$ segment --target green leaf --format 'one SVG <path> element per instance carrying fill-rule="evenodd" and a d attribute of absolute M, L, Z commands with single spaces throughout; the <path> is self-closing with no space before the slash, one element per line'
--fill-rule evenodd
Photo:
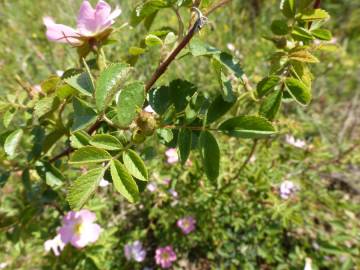
<path fill-rule="evenodd" d="M 223 67 L 229 71 L 230 72 L 234 74 L 237 78 L 241 78 L 242 74 L 243 76 L 243 71 L 238 61 L 235 60 L 231 54 L 224 52 L 220 53 L 222 54 L 217 54 L 213 55 L 213 58 L 219 61 Z"/>
<path fill-rule="evenodd" d="M 23 131 L 22 129 L 18 129 L 9 134 L 6 139 L 4 145 L 4 149 L 7 155 L 8 155 L 11 157 L 15 155 L 16 154 L 16 150 L 20 142 L 23 135 Z"/>
<path fill-rule="evenodd" d="M 306 29 L 301 27 L 295 26 L 291 34 L 294 39 L 300 41 L 306 41 L 313 40 L 315 39 L 310 31 Z"/>
<path fill-rule="evenodd" d="M 150 0 L 143 4 L 138 5 L 133 11 L 131 16 L 130 23 L 133 27 L 137 25 L 143 20 L 151 15 L 152 15 L 161 9 L 167 7 L 167 3 L 163 0 Z"/>
<path fill-rule="evenodd" d="M 295 0 L 281 0 L 280 7 L 281 10 L 284 15 L 288 18 L 293 18 L 295 15 Z"/>
<path fill-rule="evenodd" d="M 184 165 L 188 159 L 188 158 L 190 154 L 192 143 L 192 132 L 190 129 L 184 128 L 182 129 L 181 129 L 179 133 L 177 142 L 178 144 L 178 148 L 180 160 L 182 165 Z"/>
<path fill-rule="evenodd" d="M 274 34 L 277 35 L 284 35 L 288 34 L 289 30 L 289 29 L 288 25 L 287 20 L 274 20 L 271 25 L 271 29 Z"/>
<path fill-rule="evenodd" d="M 256 138 L 262 138 L 276 133 L 274 126 L 265 118 L 260 116 L 242 115 L 244 116 L 239 116 L 229 119 L 224 122 L 219 126 L 219 130 L 224 131 L 227 135 L 236 137 L 253 139 Z"/>
<path fill-rule="evenodd" d="M 211 104 L 208 109 L 206 117 L 206 123 L 207 125 L 214 122 L 227 113 L 235 103 L 236 102 L 227 102 L 221 97 L 223 96 L 218 96 Z"/>
<path fill-rule="evenodd" d="M 312 35 L 321 40 L 330 41 L 332 39 L 332 35 L 330 31 L 325 29 L 316 29 L 311 31 Z"/>
<path fill-rule="evenodd" d="M 59 83 L 60 81 L 61 83 L 61 78 L 57 76 L 53 75 L 51 76 L 41 83 L 41 90 L 46 93 L 50 93 L 55 91 Z"/>
<path fill-rule="evenodd" d="M 197 57 L 198 56 L 203 56 L 216 54 L 220 54 L 221 52 L 220 50 L 212 46 L 197 38 L 195 38 L 190 42 L 189 46 L 190 52 L 193 56 Z"/>
<path fill-rule="evenodd" d="M 308 105 L 310 102 L 312 97 L 310 88 L 303 83 L 299 80 L 294 78 L 288 78 L 285 80 L 285 84 L 286 88 L 294 99 L 300 104 L 303 105 Z"/>
<path fill-rule="evenodd" d="M 96 86 L 95 95 L 96 105 L 99 111 L 103 111 L 111 101 L 116 92 L 126 79 L 131 69 L 127 64 L 119 63 L 115 63 L 108 66 L 100 75 L 96 82 Z"/>
<path fill-rule="evenodd" d="M 90 197 L 95 191 L 104 175 L 105 168 L 101 167 L 101 168 L 92 169 L 85 174 L 76 179 L 69 189 L 67 197 L 67 201 L 69 202 L 71 209 L 77 210 L 81 209 Z"/>
<path fill-rule="evenodd" d="M 34 109 L 34 114 L 39 118 L 43 116 L 54 109 L 58 104 L 59 103 L 57 98 L 56 95 L 51 94 L 51 95 L 48 96 L 41 99 L 36 102 Z"/>
<path fill-rule="evenodd" d="M 224 68 L 223 64 L 219 61 L 217 59 L 213 58 L 212 60 L 212 64 L 214 68 L 218 78 L 219 83 L 221 87 L 221 93 L 225 101 L 231 103 L 235 101 L 236 99 L 233 89 L 232 82 L 230 78 L 224 72 Z"/>
<path fill-rule="evenodd" d="M 148 172 L 146 167 L 143 161 L 139 155 L 134 151 L 130 149 L 127 149 L 129 150 L 123 152 L 123 161 L 125 166 L 130 173 L 132 175 L 136 178 L 142 181 L 148 181 Z"/>
<path fill-rule="evenodd" d="M 123 164 L 119 163 L 121 162 L 117 160 L 112 160 L 110 164 L 110 168 L 111 174 L 115 189 L 121 194 L 130 202 L 132 203 L 136 202 L 139 198 L 139 191 L 135 181 L 126 169 Z"/>
<path fill-rule="evenodd" d="M 157 36 L 152 34 L 150 34 L 145 37 L 145 44 L 149 47 L 161 46 L 163 45 L 163 41 Z"/>
<path fill-rule="evenodd" d="M 86 128 L 96 121 L 97 115 L 95 111 L 84 101 L 74 97 L 73 99 L 74 117 L 74 121 L 72 125 L 71 130 L 73 132 Z"/>
<path fill-rule="evenodd" d="M 11 108 L 5 111 L 7 112 L 4 113 L 3 120 L 3 124 L 5 128 L 8 128 L 14 117 L 17 111 L 15 108 Z"/>
<path fill-rule="evenodd" d="M 142 107 L 145 100 L 145 92 L 143 83 L 139 82 L 135 82 L 128 85 L 123 89 L 121 90 L 118 98 L 117 107 L 117 124 L 123 127 L 128 127 L 137 115 L 138 111 L 140 111 Z"/>
<path fill-rule="evenodd" d="M 260 114 L 264 116 L 269 120 L 272 121 L 276 116 L 279 110 L 281 104 L 282 98 L 282 91 L 277 91 L 272 93 L 264 99 L 261 105 L 260 110 Z"/>
<path fill-rule="evenodd" d="M 177 112 L 182 112 L 186 107 L 189 102 L 190 97 L 196 92 L 196 86 L 188 81 L 178 79 L 170 82 L 169 86 L 163 86 L 153 89 L 149 94 L 149 102 L 154 111 L 160 115 L 164 114 L 173 104 Z"/>
<path fill-rule="evenodd" d="M 133 46 L 129 48 L 129 54 L 136 56 L 140 55 L 145 53 L 146 49 L 139 47 L 135 47 Z"/>
<path fill-rule="evenodd" d="M 40 166 L 36 167 L 36 169 L 38 173 L 46 182 L 46 184 L 55 189 L 63 185 L 64 178 L 59 169 L 47 162 L 46 162 L 42 165 L 44 166 Z"/>
<path fill-rule="evenodd" d="M 199 147 L 202 160 L 206 175 L 208 179 L 212 181 L 217 179 L 218 175 L 219 175 L 220 159 L 220 150 L 217 142 L 215 137 L 208 131 L 202 131 L 200 135 L 199 142 Z"/>
<path fill-rule="evenodd" d="M 107 150 L 117 150 L 122 149 L 123 146 L 122 145 L 120 141 L 115 137 L 111 135 L 105 134 L 97 134 L 93 136 L 90 141 L 90 144 L 96 147 Z"/>
<path fill-rule="evenodd" d="M 102 149 L 92 146 L 86 146 L 77 150 L 73 153 L 69 162 L 72 164 L 82 164 L 95 163 L 99 163 L 107 161 L 111 159 L 112 157 L 108 152 Z"/>
<path fill-rule="evenodd" d="M 90 144 L 91 137 L 87 132 L 83 131 L 76 131 L 78 132 L 73 133 L 70 138 L 70 142 L 72 147 L 75 148 L 81 148 Z"/>
<path fill-rule="evenodd" d="M 7 182 L 10 176 L 10 172 L 8 172 L 0 171 L 0 188 L 3 188 Z"/>
<path fill-rule="evenodd" d="M 297 15 L 297 19 L 308 22 L 309 21 L 313 21 L 329 19 L 330 17 L 330 16 L 325 10 L 321 9 L 310 9 L 312 10 L 307 10 Z"/>
<path fill-rule="evenodd" d="M 87 96 L 92 96 L 94 92 L 94 86 L 91 79 L 90 74 L 89 76 L 88 72 L 82 72 L 82 73 L 75 75 L 65 79 L 64 81 L 69 85 L 81 93 Z"/>
<path fill-rule="evenodd" d="M 280 81 L 280 77 L 278 76 L 268 76 L 270 77 L 266 77 L 260 81 L 257 85 L 257 92 L 259 97 L 263 97 L 264 96 L 277 86 Z"/>
<path fill-rule="evenodd" d="M 295 51 L 290 53 L 289 55 L 289 59 L 301 62 L 310 63 L 317 63 L 320 61 L 308 51 L 306 50 L 301 50 L 299 51 Z"/>

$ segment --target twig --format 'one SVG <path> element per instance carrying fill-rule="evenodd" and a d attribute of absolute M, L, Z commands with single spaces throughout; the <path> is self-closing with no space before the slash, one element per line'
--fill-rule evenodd
<path fill-rule="evenodd" d="M 224 6 L 233 1 L 231 0 L 223 0 L 219 2 L 210 7 L 205 13 L 205 16 L 207 16 L 215 11 L 219 8 Z"/>
<path fill-rule="evenodd" d="M 203 22 L 202 18 L 198 18 L 197 20 L 189 31 L 188 33 L 182 40 L 179 44 L 170 54 L 158 67 L 154 73 L 151 78 L 147 83 L 145 87 L 145 92 L 149 91 L 158 79 L 162 76 L 169 66 L 180 52 L 182 50 L 186 47 L 196 33 L 200 30 L 203 25 Z"/>

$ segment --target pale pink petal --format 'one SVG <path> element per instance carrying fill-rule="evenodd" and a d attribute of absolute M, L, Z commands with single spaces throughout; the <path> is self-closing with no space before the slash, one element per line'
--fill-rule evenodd
<path fill-rule="evenodd" d="M 95 15 L 95 11 L 87 0 L 84 0 L 80 8 L 79 13 L 77 19 L 77 27 L 81 34 L 84 35 L 90 35 L 96 31 Z"/>
<path fill-rule="evenodd" d="M 88 222 L 90 223 L 95 221 L 96 219 L 96 215 L 92 212 L 86 209 L 83 209 L 79 211 L 78 214 L 84 222 Z"/>
<path fill-rule="evenodd" d="M 95 17 L 96 31 L 98 32 L 111 26 L 112 22 L 109 19 L 111 12 L 111 6 L 107 3 L 104 1 L 101 0 L 97 3 L 95 13 Z"/>
<path fill-rule="evenodd" d="M 44 19 L 43 17 L 43 22 L 46 27 L 46 35 L 48 39 L 48 40 L 60 43 L 68 43 L 74 46 L 78 46 L 82 44 L 82 41 L 78 39 L 79 35 L 76 30 L 68 26 L 60 24 L 56 24 L 53 20 L 53 19 L 49 17 L 45 17 Z"/>
<path fill-rule="evenodd" d="M 74 234 L 74 229 L 72 225 L 65 225 L 60 228 L 59 233 L 61 237 L 61 241 L 66 244 L 70 242 L 71 242 L 72 239 Z"/>
<path fill-rule="evenodd" d="M 110 15 L 108 19 L 109 20 L 112 22 L 113 25 L 115 19 L 119 16 L 121 15 L 122 11 L 119 7 L 116 7 L 115 9 Z"/>
<path fill-rule="evenodd" d="M 97 241 L 101 233 L 101 227 L 97 224 L 95 224 L 91 223 L 84 226 L 85 227 L 83 232 L 82 235 L 84 237 L 88 240 L 89 243 L 93 243 Z"/>
<path fill-rule="evenodd" d="M 75 248 L 80 249 L 84 247 L 89 243 L 87 239 L 81 235 L 73 235 L 73 236 L 70 243 L 71 243 Z"/>

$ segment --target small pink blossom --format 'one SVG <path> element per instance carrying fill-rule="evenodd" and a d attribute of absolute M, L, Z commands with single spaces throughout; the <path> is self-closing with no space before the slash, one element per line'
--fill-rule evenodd
<path fill-rule="evenodd" d="M 191 159 L 187 159 L 187 162 L 186 160 L 185 164 L 187 167 L 192 167 L 193 163 Z"/>
<path fill-rule="evenodd" d="M 149 105 L 145 107 L 144 110 L 146 112 L 151 113 L 155 113 L 155 112 L 151 106 Z"/>
<path fill-rule="evenodd" d="M 143 244 L 139 241 L 134 241 L 136 242 L 126 244 L 124 248 L 124 250 L 125 256 L 128 261 L 133 260 L 137 262 L 143 262 L 146 256 L 146 252 L 142 245 Z"/>
<path fill-rule="evenodd" d="M 43 22 L 47 29 L 46 35 L 49 40 L 60 43 L 67 43 L 76 46 L 82 46 L 88 39 L 100 36 L 106 32 L 114 23 L 116 18 L 121 14 L 121 10 L 117 8 L 112 12 L 109 4 L 102 0 L 98 1 L 95 10 L 88 1 L 84 0 L 80 8 L 77 20 L 77 28 L 75 29 L 65 25 L 55 23 L 51 17 L 44 17 Z"/>
<path fill-rule="evenodd" d="M 187 235 L 188 234 L 195 230 L 196 226 L 196 221 L 193 217 L 190 216 L 182 218 L 177 221 L 177 226 L 181 229 L 183 233 Z"/>
<path fill-rule="evenodd" d="M 174 148 L 169 148 L 165 153 L 165 154 L 167 158 L 167 163 L 172 164 L 177 163 L 179 160 L 178 153 L 177 155 L 177 150 Z"/>
<path fill-rule="evenodd" d="M 65 244 L 69 243 L 77 248 L 82 248 L 92 243 L 96 242 L 99 237 L 101 232 L 101 228 L 98 224 L 94 223 L 96 219 L 96 215 L 92 212 L 84 209 L 79 211 L 71 211 L 67 213 L 63 219 L 63 225 L 59 231 L 61 239 Z"/>
<path fill-rule="evenodd" d="M 171 179 L 169 178 L 165 178 L 164 180 L 163 178 L 163 182 L 165 185 L 169 185 L 171 183 Z"/>
<path fill-rule="evenodd" d="M 145 187 L 151 192 L 155 192 L 157 189 L 157 184 L 155 182 L 151 182 Z"/>
<path fill-rule="evenodd" d="M 290 198 L 298 189 L 298 187 L 291 181 L 290 181 L 287 180 L 282 182 L 279 189 L 280 193 L 280 197 L 285 200 Z"/>
<path fill-rule="evenodd" d="M 100 183 L 99 184 L 100 187 L 106 187 L 110 184 L 109 181 L 105 180 L 106 179 L 101 179 Z"/>
<path fill-rule="evenodd" d="M 178 197 L 178 192 L 174 189 L 173 188 L 169 190 L 170 195 L 175 199 L 179 198 Z"/>
<path fill-rule="evenodd" d="M 155 259 L 156 263 L 156 264 L 161 266 L 161 268 L 169 268 L 172 266 L 173 262 L 175 262 L 177 258 L 176 254 L 173 249 L 172 246 L 168 246 L 164 247 L 160 247 L 156 249 Z"/>
<path fill-rule="evenodd" d="M 287 143 L 295 147 L 300 148 L 305 148 L 306 146 L 306 141 L 300 139 L 296 139 L 292 136 L 290 135 L 286 135 L 285 139 Z"/>
<path fill-rule="evenodd" d="M 307 258 L 306 257 L 305 262 L 304 270 L 312 270 L 312 262 L 311 258 Z"/>
<path fill-rule="evenodd" d="M 44 248 L 46 252 L 50 252 L 48 251 L 52 250 L 55 256 L 59 256 L 61 252 L 64 248 L 65 247 L 65 243 L 61 240 L 61 238 L 60 234 L 58 234 L 52 239 L 47 240 L 44 244 Z"/>

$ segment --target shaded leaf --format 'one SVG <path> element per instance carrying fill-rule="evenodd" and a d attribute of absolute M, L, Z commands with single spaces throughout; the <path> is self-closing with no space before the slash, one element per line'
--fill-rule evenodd
<path fill-rule="evenodd" d="M 257 85 L 257 92 L 259 97 L 263 97 L 265 95 L 277 86 L 280 81 L 280 77 L 278 76 L 268 76 L 270 77 L 266 77 L 260 81 Z"/>
<path fill-rule="evenodd" d="M 95 111 L 84 101 L 74 97 L 73 99 L 74 117 L 74 121 L 71 130 L 73 132 L 86 128 L 96 121 L 97 115 Z"/>
<path fill-rule="evenodd" d="M 81 93 L 87 96 L 92 96 L 94 92 L 94 86 L 91 79 L 90 74 L 89 76 L 88 72 L 83 72 L 67 78 L 64 81 L 72 87 Z"/>
<path fill-rule="evenodd" d="M 217 142 L 214 136 L 208 131 L 202 131 L 200 135 L 199 142 L 199 147 L 202 160 L 206 175 L 208 179 L 212 181 L 216 180 L 219 174 L 220 162 L 220 150 Z"/>
<path fill-rule="evenodd" d="M 221 97 L 223 96 L 218 96 L 211 104 L 208 109 L 206 117 L 206 123 L 207 125 L 213 122 L 214 122 L 227 113 L 235 103 L 236 102 L 227 102 Z"/>
<path fill-rule="evenodd" d="M 178 148 L 180 160 L 182 165 L 184 165 L 188 159 L 188 158 L 190 154 L 192 143 L 192 132 L 190 129 L 184 128 L 179 131 L 177 143 L 178 144 Z"/>
<path fill-rule="evenodd" d="M 299 104 L 304 105 L 308 105 L 310 102 L 312 97 L 310 88 L 303 83 L 299 80 L 294 78 L 288 78 L 285 80 L 285 84 L 286 88 L 291 95 Z"/>
<path fill-rule="evenodd" d="M 277 91 L 273 93 L 272 93 L 264 99 L 261 105 L 260 110 L 260 114 L 264 116 L 269 120 L 272 121 L 276 116 L 279 110 L 281 104 L 282 96 L 282 91 Z"/>

